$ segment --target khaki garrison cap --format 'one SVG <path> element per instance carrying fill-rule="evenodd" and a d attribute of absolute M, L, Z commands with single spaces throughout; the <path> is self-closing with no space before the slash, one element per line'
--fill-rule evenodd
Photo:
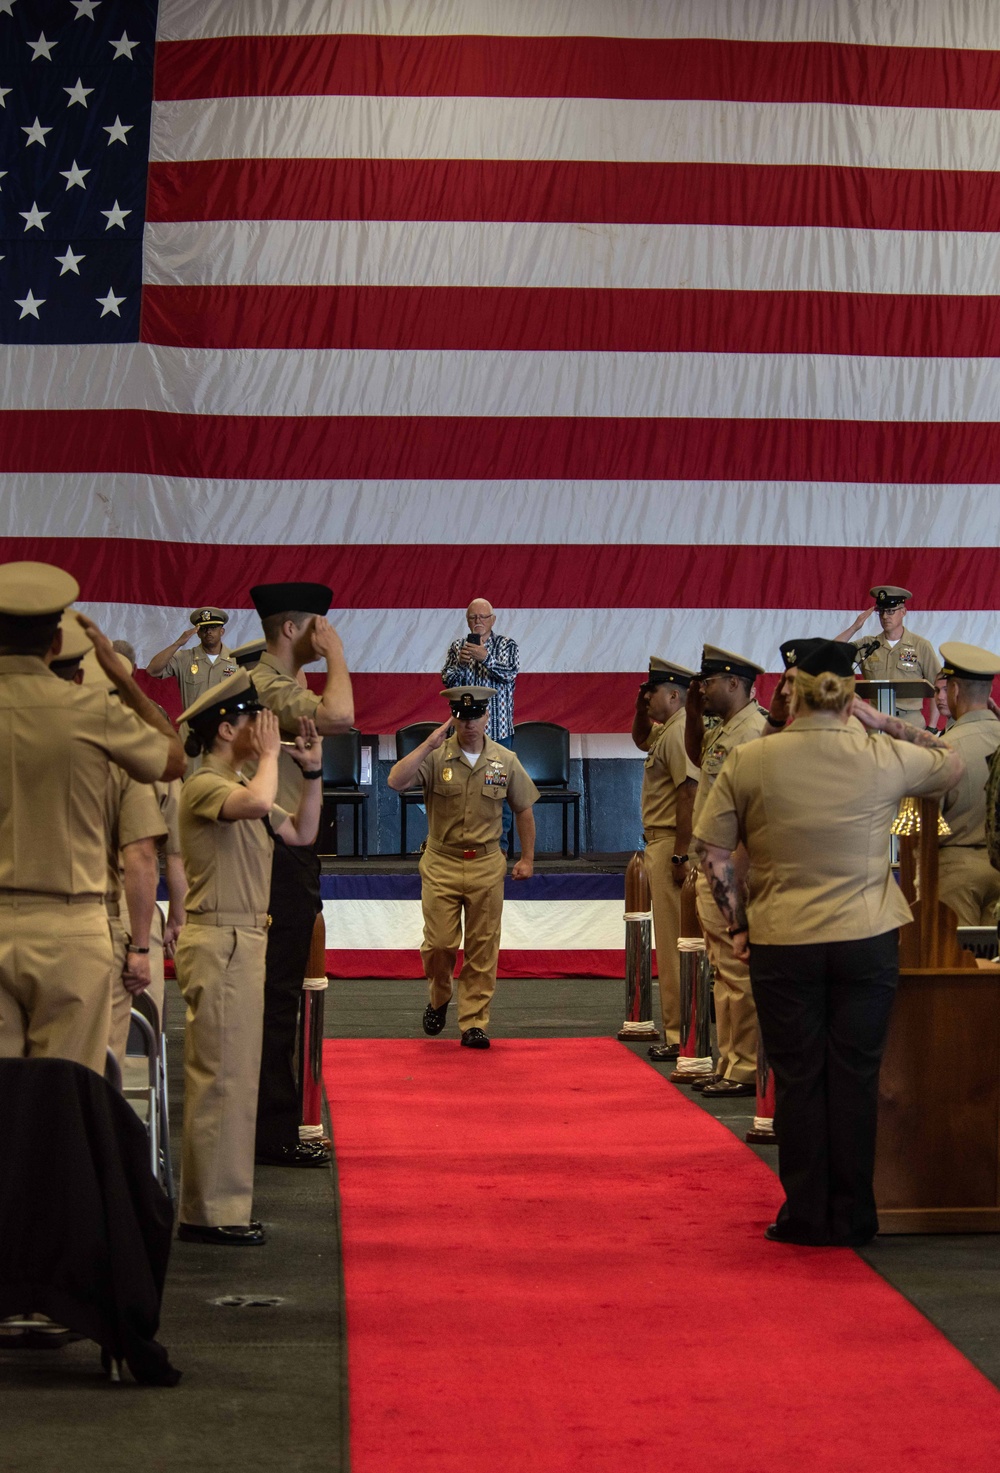
<path fill-rule="evenodd" d="M 885 609 L 897 607 L 913 597 L 911 592 L 903 588 L 886 585 L 877 585 L 869 590 L 870 596 L 876 599 L 877 610 L 881 611 Z"/>
<path fill-rule="evenodd" d="M 75 577 L 55 566 L 35 561 L 19 561 L 0 565 L 0 614 L 26 618 L 32 618 L 61 613 L 79 597 L 80 589 Z"/>
<path fill-rule="evenodd" d="M 487 713 L 489 700 L 498 693 L 494 688 L 471 686 L 461 686 L 443 689 L 440 694 L 448 700 L 454 716 L 475 719 Z"/>
<path fill-rule="evenodd" d="M 651 656 L 649 661 L 648 682 L 649 686 L 657 686 L 663 684 L 670 683 L 686 690 L 691 681 L 696 676 L 696 672 L 679 665 L 656 656 Z"/>
<path fill-rule="evenodd" d="M 67 609 L 60 620 L 59 629 L 62 635 L 62 646 L 55 663 L 68 662 L 81 659 L 85 656 L 93 653 L 94 646 L 79 621 L 75 610 Z"/>
<path fill-rule="evenodd" d="M 717 674 L 735 675 L 751 679 L 764 673 L 763 668 L 742 655 L 706 644 L 703 648 L 701 667 L 699 674 L 702 679 Z"/>
<path fill-rule="evenodd" d="M 939 647 L 944 663 L 941 676 L 984 681 L 990 680 L 1000 673 L 1000 656 L 979 647 L 959 642 L 947 642 Z"/>
<path fill-rule="evenodd" d="M 259 662 L 260 657 L 266 649 L 266 641 L 262 638 L 255 638 L 231 650 L 231 658 L 241 667 L 251 668 Z"/>
<path fill-rule="evenodd" d="M 209 715 L 234 716 L 246 712 L 256 712 L 261 708 L 256 689 L 247 670 L 240 670 L 234 675 L 207 690 L 186 709 L 179 718 L 180 722 L 196 723 L 201 718 Z"/>
<path fill-rule="evenodd" d="M 100 664 L 97 658 L 96 652 L 92 646 L 84 657 L 82 664 L 85 684 L 103 687 L 111 691 L 117 690 L 117 686 Z M 134 672 L 132 664 L 123 654 L 115 652 L 115 657 L 122 667 L 123 673 L 130 675 Z"/>
<path fill-rule="evenodd" d="M 229 615 L 221 609 L 209 606 L 205 606 L 193 611 L 190 615 L 190 623 L 198 628 L 216 624 L 223 625 L 228 621 Z"/>

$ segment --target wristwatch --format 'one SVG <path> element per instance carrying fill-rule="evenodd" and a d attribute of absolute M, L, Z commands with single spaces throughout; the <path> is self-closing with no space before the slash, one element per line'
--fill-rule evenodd
<path fill-rule="evenodd" d="M 674 865 L 681 865 L 687 862 L 689 857 L 687 854 L 679 855 L 675 854 L 671 856 L 671 863 Z"/>
<path fill-rule="evenodd" d="M 727 935 L 731 938 L 737 934 L 748 933 L 748 926 L 744 925 L 739 927 L 727 927 L 726 929 Z"/>

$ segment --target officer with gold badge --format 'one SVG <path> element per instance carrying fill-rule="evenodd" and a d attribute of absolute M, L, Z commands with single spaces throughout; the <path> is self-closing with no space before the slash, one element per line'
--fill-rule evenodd
<path fill-rule="evenodd" d="M 78 615 L 102 668 L 115 682 L 117 697 L 55 677 L 49 665 L 63 652 L 59 617 L 80 593 L 75 579 L 60 569 L 34 561 L 0 565 L 0 808 L 0 1057 L 67 1057 L 103 1073 L 109 1029 L 112 950 L 103 900 L 107 878 L 103 815 L 109 769 L 118 765 L 139 781 L 178 777 L 184 766 L 179 740 L 168 722 L 128 676 L 106 637 L 90 620 Z"/>
<path fill-rule="evenodd" d="M 700 773 L 693 818 L 695 830 L 716 778 L 732 750 L 762 735 L 766 719 L 753 698 L 754 682 L 764 669 L 746 657 L 714 646 L 704 645 L 700 673 L 689 685 L 686 706 L 685 744 L 689 758 L 698 760 Z M 699 872 L 696 890 L 697 909 L 714 975 L 714 991 L 719 1059 L 714 1075 L 696 1079 L 693 1084 L 714 1098 L 755 1094 L 757 1022 L 747 963 L 735 957 L 730 929 L 705 875 Z M 715 725 L 704 726 L 704 717 L 715 718 Z M 745 882 L 745 853 L 740 879 Z"/>
<path fill-rule="evenodd" d="M 486 1050 L 490 1045 L 487 1029 L 498 961 L 506 859 L 499 846 L 504 798 L 514 813 L 522 855 L 511 871 L 515 880 L 529 879 L 533 872 L 535 829 L 532 807 L 539 793 L 513 752 L 485 737 L 490 701 L 496 692 L 490 687 L 455 687 L 441 691 L 451 706 L 453 721 L 447 721 L 389 771 L 388 784 L 399 793 L 419 783 L 424 789 L 429 834 L 420 863 L 424 935 L 421 951 L 430 997 L 423 1016 L 424 1033 L 433 1036 L 442 1032 L 453 991 L 454 966 L 464 930 L 464 963 L 458 979 L 458 1022 L 463 1046 Z"/>
<path fill-rule="evenodd" d="M 948 642 L 940 646 L 951 723 L 946 734 L 947 743 L 965 760 L 965 774 L 943 799 L 943 816 L 951 832 L 939 842 L 939 898 L 956 914 L 960 925 L 993 925 L 997 918 L 996 909 L 1000 896 L 1000 874 L 990 863 L 986 843 L 986 784 L 994 754 L 1000 746 L 1000 722 L 988 707 L 993 680 L 1000 671 L 1000 655 L 964 643 Z"/>
<path fill-rule="evenodd" d="M 865 680 L 925 680 L 933 685 L 940 670 L 940 660 L 929 641 L 904 627 L 905 603 L 914 596 L 907 589 L 886 585 L 878 585 L 870 590 L 883 632 L 875 639 L 855 641 L 862 661 L 862 669 Z M 919 698 L 898 698 L 896 702 L 896 714 L 910 725 L 924 726 L 923 700 Z M 860 615 L 848 631 L 836 638 L 849 640 L 871 614 L 869 610 Z"/>
<path fill-rule="evenodd" d="M 656 1061 L 670 1060 L 678 1057 L 680 1033 L 679 958 L 677 943 L 680 931 L 680 891 L 687 875 L 692 813 L 700 770 L 686 755 L 684 740 L 686 691 L 696 672 L 656 656 L 650 658 L 648 675 L 637 696 L 631 736 L 636 746 L 646 753 L 641 800 L 646 872 L 651 893 L 664 1044 L 650 1046 L 647 1053 Z"/>
<path fill-rule="evenodd" d="M 183 1153 L 178 1235 L 182 1240 L 228 1246 L 258 1245 L 265 1241 L 263 1226 L 251 1218 L 254 1165 L 257 1093 L 262 1037 L 270 875 L 274 842 L 305 846 L 316 840 L 321 806 L 322 746 L 312 721 L 303 721 L 294 747 L 286 749 L 303 772 L 302 793 L 294 816 L 276 804 L 280 732 L 276 716 L 260 705 L 251 677 L 244 670 L 201 696 L 182 716 L 189 724 L 188 749 L 197 746 L 204 755 L 198 770 L 184 784 L 180 806 L 181 843 L 188 882 L 185 923 L 175 950 L 177 977 L 186 1005 Z M 257 763 L 252 779 L 242 777 L 243 763 Z"/>
<path fill-rule="evenodd" d="M 183 709 L 193 704 L 203 692 L 235 674 L 237 669 L 231 650 L 223 643 L 223 631 L 230 615 L 214 606 L 204 606 L 191 612 L 190 621 L 192 627 L 171 644 L 151 658 L 147 666 L 147 674 L 161 680 L 170 677 L 177 679 Z M 199 645 L 189 650 L 184 648 L 197 632 Z"/>

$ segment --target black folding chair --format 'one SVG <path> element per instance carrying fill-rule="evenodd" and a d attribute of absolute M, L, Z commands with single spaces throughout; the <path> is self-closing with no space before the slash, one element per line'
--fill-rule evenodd
<path fill-rule="evenodd" d="M 573 811 L 573 858 L 580 857 L 580 791 L 570 788 L 570 746 L 568 729 L 550 722 L 527 722 L 515 726 L 510 745 L 539 791 L 538 804 L 558 804 L 562 806 L 562 856 L 568 858 L 568 820 L 570 806 Z M 516 835 L 516 824 L 511 835 L 511 854 L 513 858 Z"/>
<path fill-rule="evenodd" d="M 333 857 L 337 856 L 337 808 L 346 804 L 352 808 L 353 822 L 353 856 L 368 859 L 368 821 L 367 806 L 369 795 L 361 786 L 361 734 L 352 727 L 349 732 L 323 737 L 323 810 L 320 835 L 320 857 Z"/>
<path fill-rule="evenodd" d="M 398 730 L 395 735 L 396 757 L 397 761 L 411 754 L 436 728 L 436 722 L 422 722 L 411 724 Z M 424 803 L 423 788 L 419 788 L 407 789 L 399 794 L 400 804 L 400 854 L 405 855 L 409 852 L 407 844 L 407 810 L 409 806 Z"/>

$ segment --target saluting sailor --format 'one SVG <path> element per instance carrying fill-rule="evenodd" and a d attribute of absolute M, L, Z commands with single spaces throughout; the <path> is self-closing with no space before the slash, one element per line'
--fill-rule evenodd
<path fill-rule="evenodd" d="M 904 624 L 905 605 L 913 596 L 909 590 L 891 585 L 877 585 L 869 590 L 883 631 L 876 639 L 855 641 L 862 658 L 862 669 L 865 680 L 926 680 L 933 685 L 941 668 L 941 663 L 934 648 L 928 640 L 906 628 Z M 919 698 L 896 699 L 896 714 L 908 724 L 923 727 L 923 700 Z M 873 611 L 869 609 L 858 616 L 848 631 L 836 636 L 836 640 L 851 640 Z"/>
<path fill-rule="evenodd" d="M 453 991 L 454 966 L 464 930 L 464 963 L 458 979 L 458 1023 L 463 1047 L 487 1049 L 490 1004 L 496 983 L 506 859 L 499 846 L 504 798 L 514 813 L 522 855 L 511 871 L 515 881 L 529 878 L 533 872 L 535 829 L 532 807 L 539 793 L 514 753 L 485 736 L 492 687 L 447 688 L 440 693 L 450 702 L 453 719 L 442 724 L 410 754 L 393 765 L 388 777 L 389 787 L 400 793 L 419 783 L 423 787 L 428 821 L 428 839 L 420 863 L 424 933 L 421 953 L 430 997 L 423 1016 L 423 1031 L 432 1036 L 442 1032 Z"/>
<path fill-rule="evenodd" d="M 231 677 L 238 668 L 231 651 L 223 642 L 224 627 L 229 617 L 228 613 L 214 606 L 202 606 L 189 614 L 191 627 L 171 644 L 151 658 L 147 666 L 147 674 L 157 679 L 176 678 L 183 708 L 190 706 L 208 689 Z M 198 636 L 198 645 L 192 649 L 184 649 L 196 632 Z"/>

